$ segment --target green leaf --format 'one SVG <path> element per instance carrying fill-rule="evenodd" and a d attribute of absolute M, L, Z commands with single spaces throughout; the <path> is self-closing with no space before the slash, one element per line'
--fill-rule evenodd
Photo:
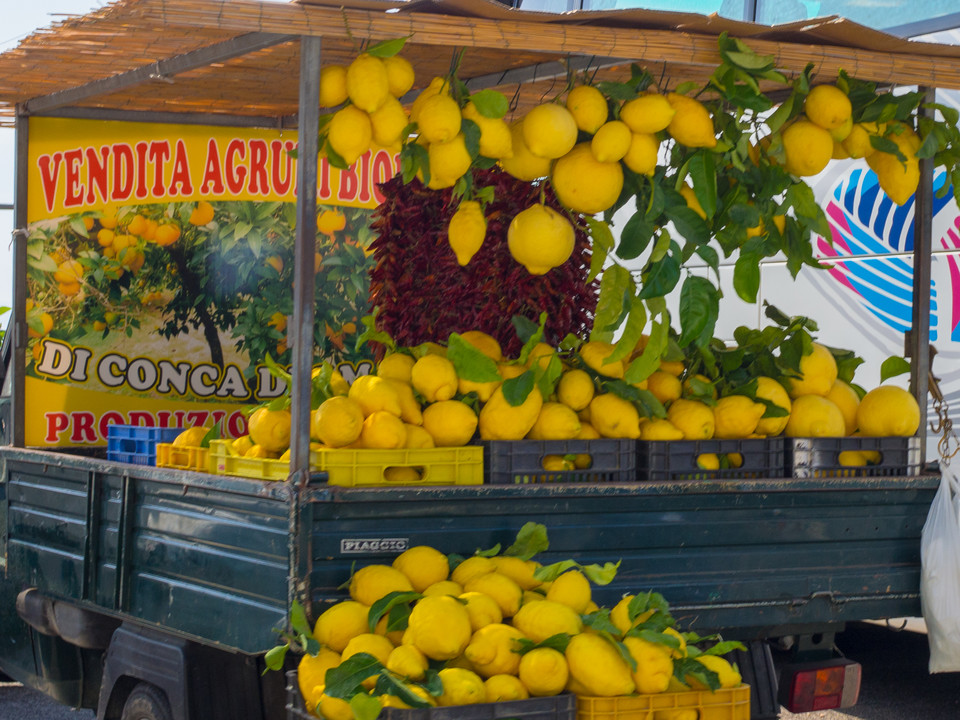
<path fill-rule="evenodd" d="M 651 331 L 646 345 L 641 355 L 632 362 L 626 371 L 624 378 L 625 382 L 632 384 L 638 383 L 650 376 L 659 366 L 660 360 L 666 346 L 669 324 L 662 322 L 654 321 L 651 326 Z"/>
<path fill-rule="evenodd" d="M 647 312 L 642 300 L 633 295 L 630 300 L 630 307 L 628 316 L 621 335 L 612 354 L 607 359 L 608 363 L 626 359 L 633 353 L 642 336 L 647 320 Z"/>
<path fill-rule="evenodd" d="M 526 400 L 530 392 L 534 390 L 536 383 L 535 374 L 533 370 L 527 370 L 518 377 L 505 380 L 501 386 L 504 397 L 510 406 L 516 407 L 522 405 Z"/>
<path fill-rule="evenodd" d="M 393 39 L 385 40 L 370 46 L 366 49 L 366 53 L 376 57 L 383 58 L 391 57 L 397 55 L 403 48 L 406 41 L 412 36 L 407 36 Z"/>
<path fill-rule="evenodd" d="M 504 551 L 503 555 L 518 557 L 524 560 L 529 560 L 539 553 L 548 550 L 549 546 L 547 527 L 541 523 L 527 522 L 518 531 L 514 542 Z"/>
<path fill-rule="evenodd" d="M 766 123 L 771 132 L 776 133 L 786 122 L 792 116 L 797 97 L 796 93 L 793 93 L 783 102 L 777 110 L 768 117 Z"/>
<path fill-rule="evenodd" d="M 716 212 L 717 200 L 716 168 L 713 153 L 704 149 L 693 155 L 688 162 L 688 170 L 693 183 L 693 188 L 697 199 L 708 218 L 712 218 Z"/>
<path fill-rule="evenodd" d="M 884 383 L 887 379 L 911 372 L 911 366 L 909 362 L 902 357 L 896 356 L 892 356 L 883 361 L 880 371 L 881 377 L 880 382 Z"/>
<path fill-rule="evenodd" d="M 375 695 L 380 695 L 387 694 L 395 696 L 411 707 L 420 708 L 431 707 L 430 703 L 425 700 L 411 691 L 408 685 L 390 672 L 384 672 L 378 677 L 374 692 Z"/>
<path fill-rule="evenodd" d="M 602 81 L 595 84 L 596 88 L 607 97 L 614 100 L 628 101 L 637 97 L 637 90 L 631 85 L 624 83 Z"/>
<path fill-rule="evenodd" d="M 578 563 L 573 560 L 564 560 L 559 562 L 537 568 L 534 573 L 534 578 L 543 582 L 549 582 L 554 580 L 568 570 L 579 567 Z"/>
<path fill-rule="evenodd" d="M 409 613 L 409 604 L 423 597 L 420 593 L 408 591 L 392 591 L 375 602 L 370 608 L 368 615 L 368 623 L 371 633 L 373 633 L 377 624 L 383 616 L 387 615 L 394 608 L 405 604 Z M 392 629 L 405 629 L 403 628 L 389 628 Z"/>
<path fill-rule="evenodd" d="M 736 650 L 746 651 L 746 647 L 741 641 L 722 641 L 705 650 L 703 654 L 720 656 L 725 655 Z"/>
<path fill-rule="evenodd" d="M 691 275 L 686 278 L 681 289 L 679 309 L 681 332 L 679 344 L 685 346 L 697 339 L 707 328 L 711 331 L 716 324 L 719 313 L 719 303 L 720 293 L 707 279 L 697 276 Z"/>
<path fill-rule="evenodd" d="M 610 618 L 610 610 L 606 608 L 602 608 L 589 614 L 582 616 L 584 627 L 592 629 L 598 632 L 605 632 L 611 635 L 620 635 L 619 630 Z"/>
<path fill-rule="evenodd" d="M 447 357 L 455 367 L 458 378 L 477 383 L 496 382 L 501 379 L 496 363 L 488 356 L 462 338 L 459 334 L 454 332 L 449 337 L 447 349 Z"/>
<path fill-rule="evenodd" d="M 637 211 L 628 220 L 621 231 L 620 240 L 617 250 L 618 257 L 627 260 L 636 258 L 646 249 L 654 235 L 656 227 L 643 212 Z"/>
<path fill-rule="evenodd" d="M 741 251 L 737 259 L 734 267 L 733 286 L 738 296 L 746 302 L 755 303 L 759 289 L 760 279 L 760 256 L 755 253 Z"/>
<path fill-rule="evenodd" d="M 542 359 L 538 362 L 534 368 L 536 375 L 536 384 L 539 391 L 544 399 L 549 398 L 555 391 L 558 382 L 563 373 L 563 364 L 557 354 L 552 353 L 545 369 L 542 364 Z"/>
<path fill-rule="evenodd" d="M 349 699 L 349 704 L 355 720 L 376 720 L 382 710 L 382 704 L 378 698 L 364 693 L 358 693 Z"/>
<path fill-rule="evenodd" d="M 368 653 L 358 653 L 344 661 L 338 666 L 327 671 L 325 692 L 328 696 L 344 699 L 348 699 L 359 693 L 363 693 L 362 682 L 369 677 L 377 674 L 385 669 L 381 662 Z"/>
<path fill-rule="evenodd" d="M 485 89 L 472 94 L 469 99 L 474 105 L 479 113 L 485 117 L 497 119 L 503 118 L 509 110 L 509 102 L 505 95 L 498 91 L 490 89 Z"/>
<path fill-rule="evenodd" d="M 303 607 L 295 598 L 291 603 L 290 618 L 291 627 L 295 632 L 308 635 L 312 634 L 312 630 Z"/>
<path fill-rule="evenodd" d="M 710 239 L 710 230 L 704 220 L 693 210 L 684 204 L 670 206 L 665 209 L 666 216 L 673 224 L 679 234 L 690 242 L 700 245 L 708 243 Z"/>
<path fill-rule="evenodd" d="M 659 261 L 651 264 L 650 269 L 645 273 L 639 296 L 644 299 L 655 297 L 663 297 L 669 294 L 679 282 L 680 274 L 680 263 L 674 255 L 667 255 Z"/>
<path fill-rule="evenodd" d="M 594 319 L 594 326 L 590 337 L 596 339 L 593 333 L 610 333 L 620 319 L 624 311 L 624 300 L 627 293 L 632 294 L 635 287 L 633 278 L 629 270 L 619 265 L 611 265 L 604 272 L 601 278 L 599 294 Z"/>
<path fill-rule="evenodd" d="M 285 658 L 290 646 L 288 642 L 284 645 L 274 647 L 267 651 L 264 657 L 266 668 L 270 670 L 280 670 L 284 667 Z"/>
<path fill-rule="evenodd" d="M 546 312 L 541 312 L 539 319 L 539 323 L 534 331 L 525 340 L 518 359 L 520 364 L 525 365 L 533 349 L 541 342 L 544 333 L 547 316 Z M 512 321 L 519 337 L 524 338 L 520 334 L 519 316 L 513 316 Z"/>
<path fill-rule="evenodd" d="M 531 640 L 524 638 L 518 640 L 516 652 L 522 656 L 532 650 L 539 648 L 548 648 L 556 650 L 561 653 L 564 653 L 571 639 L 571 635 L 567 633 L 558 633 L 536 643 Z"/>
<path fill-rule="evenodd" d="M 898 145 L 892 140 L 886 137 L 882 137 L 877 135 L 870 135 L 870 142 L 872 147 L 876 150 L 894 155 L 902 162 L 906 162 L 906 157 L 900 150 Z"/>
<path fill-rule="evenodd" d="M 717 673 L 709 669 L 704 665 L 691 657 L 674 658 L 674 675 L 682 682 L 686 684 L 688 677 L 695 679 L 702 683 L 712 691 L 720 689 L 720 682 Z M 690 645 L 690 651 L 695 649 Z"/>
<path fill-rule="evenodd" d="M 717 252 L 714 248 L 707 245 L 700 245 L 695 250 L 696 254 L 701 257 L 719 278 L 719 256 Z"/>
<path fill-rule="evenodd" d="M 613 581 L 621 564 L 622 560 L 619 560 L 615 563 L 607 562 L 603 565 L 593 564 L 580 566 L 581 571 L 590 581 L 597 585 L 606 585 Z"/>
<path fill-rule="evenodd" d="M 941 147 L 935 133 L 931 132 L 924 139 L 920 147 L 916 152 L 916 157 L 919 159 L 930 158 L 934 157 Z"/>
<path fill-rule="evenodd" d="M 612 232 L 608 223 L 590 216 L 585 217 L 588 228 L 588 232 L 592 241 L 592 247 L 590 271 L 585 282 L 589 284 L 602 271 L 609 253 L 614 248 L 615 242 Z"/>

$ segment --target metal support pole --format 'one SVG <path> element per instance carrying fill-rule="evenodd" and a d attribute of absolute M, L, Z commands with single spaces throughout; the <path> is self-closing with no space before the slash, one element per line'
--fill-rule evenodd
<path fill-rule="evenodd" d="M 910 388 L 917 400 L 920 410 L 920 462 L 925 464 L 927 431 L 928 386 L 930 371 L 930 300 L 932 243 L 933 158 L 926 158 L 919 161 L 920 180 L 915 196 L 914 217 L 913 281 L 912 325 L 907 337 L 909 347 L 905 348 L 905 354 L 911 358 Z M 924 95 L 923 105 L 935 102 L 935 89 L 921 86 L 920 90 Z M 921 107 L 920 113 L 932 116 L 932 110 Z"/>
<path fill-rule="evenodd" d="M 25 447 L 25 378 L 28 329 L 26 321 L 27 279 L 27 236 L 22 232 L 27 226 L 27 206 L 29 118 L 23 111 L 22 107 L 18 107 L 15 122 L 16 170 L 14 204 L 13 270 L 13 297 L 12 320 L 13 343 L 10 363 L 12 402 L 11 444 L 15 447 Z"/>
<path fill-rule="evenodd" d="M 288 332 L 293 354 L 292 381 L 291 474 L 304 481 L 309 470 L 311 379 L 313 355 L 314 303 L 314 260 L 316 236 L 316 216 L 319 116 L 319 82 L 321 63 L 321 41 L 319 37 L 303 36 L 300 42 L 300 59 L 297 179 L 297 204 L 296 219 L 293 322 Z"/>

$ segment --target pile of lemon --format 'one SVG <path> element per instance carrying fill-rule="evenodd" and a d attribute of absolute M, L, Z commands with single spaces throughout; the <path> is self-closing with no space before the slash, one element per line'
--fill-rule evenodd
<path fill-rule="evenodd" d="M 649 607 L 628 594 L 612 609 L 599 608 L 593 600 L 590 581 L 579 568 L 569 569 L 547 583 L 537 579 L 538 562 L 507 555 L 473 556 L 452 567 L 448 557 L 433 547 L 416 546 L 400 554 L 391 565 L 369 565 L 354 572 L 349 584 L 350 599 L 331 606 L 318 617 L 312 633 L 322 648 L 317 655 L 304 655 L 298 666 L 298 683 L 309 711 L 328 720 L 353 720 L 355 713 L 346 699 L 327 695 L 328 671 L 361 652 L 370 655 L 384 668 L 362 682 L 366 693 L 373 690 L 380 675 L 387 672 L 427 705 L 449 706 L 553 696 L 564 692 L 603 697 L 705 690 L 703 667 L 713 672 L 721 688 L 740 686 L 740 672 L 721 656 L 687 645 L 687 637 L 676 630 L 665 605 Z M 391 593 L 412 593 L 413 603 L 408 616 L 398 622 L 371 608 Z M 377 694 L 382 707 L 411 707 L 394 693 Z M 685 710 L 656 711 L 655 720 L 683 720 Z M 430 694 L 428 677 L 437 674 L 441 687 Z M 697 670 L 689 675 L 690 661 Z"/>

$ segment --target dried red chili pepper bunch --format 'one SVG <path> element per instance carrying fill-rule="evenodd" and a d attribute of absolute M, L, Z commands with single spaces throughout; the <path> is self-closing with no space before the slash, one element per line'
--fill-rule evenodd
<path fill-rule="evenodd" d="M 517 180 L 498 169 L 474 171 L 475 188 L 493 186 L 495 199 L 484 208 L 488 223 L 487 234 L 482 247 L 467 266 L 461 268 L 447 239 L 447 228 L 458 202 L 449 190 L 438 191 L 425 188 L 418 180 L 405 184 L 399 176 L 380 186 L 386 199 L 375 211 L 371 226 L 378 235 L 370 246 L 374 251 L 375 266 L 371 273 L 370 307 L 379 308 L 378 328 L 389 333 L 400 346 L 412 346 L 427 341 L 446 341 L 452 331 L 482 330 L 499 340 L 505 355 L 516 355 L 522 346 L 510 322 L 516 314 L 536 322 L 542 311 L 548 315 L 543 341 L 555 346 L 569 333 L 585 339 L 591 327 L 599 288 L 597 281 L 587 282 L 592 251 L 586 233 L 578 227 L 574 252 L 567 262 L 541 276 L 533 276 L 510 256 L 507 244 L 507 227 L 515 215 L 538 201 L 541 187 Z M 548 186 L 544 202 L 559 212 L 566 213 Z"/>

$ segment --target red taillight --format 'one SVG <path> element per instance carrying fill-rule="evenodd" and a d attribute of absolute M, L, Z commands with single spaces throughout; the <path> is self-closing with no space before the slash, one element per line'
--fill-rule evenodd
<path fill-rule="evenodd" d="M 860 687 L 861 666 L 854 661 L 840 659 L 823 662 L 785 666 L 781 673 L 780 684 L 780 703 L 791 712 L 797 713 L 854 706 L 857 701 Z"/>

